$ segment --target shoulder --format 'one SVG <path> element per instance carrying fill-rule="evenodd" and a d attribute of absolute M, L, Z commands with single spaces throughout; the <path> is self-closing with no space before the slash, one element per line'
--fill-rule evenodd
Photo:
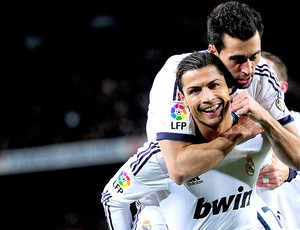
<path fill-rule="evenodd" d="M 187 56 L 194 53 L 195 52 L 208 52 L 208 50 L 202 50 L 198 51 L 190 52 L 185 53 L 177 54 L 171 56 L 167 59 L 166 64 L 170 64 L 172 63 L 178 65 L 181 60 Z"/>
<path fill-rule="evenodd" d="M 255 75 L 261 76 L 272 77 L 277 77 L 274 72 L 269 66 L 266 61 L 263 57 L 261 57 L 259 62 L 256 67 L 255 71 Z"/>
<path fill-rule="evenodd" d="M 269 66 L 266 62 L 266 61 L 262 56 L 261 58 L 255 69 L 255 72 L 253 78 L 253 85 L 252 83 L 250 87 L 262 87 L 266 89 L 272 88 L 273 89 L 277 92 L 280 93 L 281 91 L 280 83 L 278 78 L 276 74 Z"/>
<path fill-rule="evenodd" d="M 167 65 L 175 65 L 177 66 L 182 59 L 187 56 L 193 53 L 191 52 L 188 53 L 176 54 L 169 57 L 166 62 Z"/>
<path fill-rule="evenodd" d="M 266 61 L 263 57 L 261 57 L 259 62 L 256 67 L 254 76 L 257 77 L 262 78 L 262 80 L 272 81 L 273 82 L 279 82 L 279 80 L 276 74 L 269 66 Z"/>
<path fill-rule="evenodd" d="M 159 82 L 160 85 L 163 86 L 161 82 L 167 82 L 174 81 L 175 83 L 175 75 L 177 68 L 178 65 L 182 59 L 192 53 L 191 51 L 190 53 L 188 53 L 176 54 L 169 57 L 163 65 L 162 67 L 157 74 L 155 78 L 154 83 Z M 173 88 L 173 85 L 172 86 Z"/>

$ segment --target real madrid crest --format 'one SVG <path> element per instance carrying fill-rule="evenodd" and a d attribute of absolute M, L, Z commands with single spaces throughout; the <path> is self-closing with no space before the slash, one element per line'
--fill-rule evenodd
<path fill-rule="evenodd" d="M 247 173 L 249 176 L 253 176 L 255 171 L 255 166 L 253 161 L 253 157 L 249 155 L 247 155 L 246 160 L 245 168 Z"/>
<path fill-rule="evenodd" d="M 143 224 L 141 228 L 141 230 L 152 230 L 152 227 L 149 220 L 145 220 L 144 219 Z"/>
<path fill-rule="evenodd" d="M 285 104 L 283 99 L 281 98 L 277 98 L 276 103 L 277 108 L 282 111 L 285 111 Z"/>

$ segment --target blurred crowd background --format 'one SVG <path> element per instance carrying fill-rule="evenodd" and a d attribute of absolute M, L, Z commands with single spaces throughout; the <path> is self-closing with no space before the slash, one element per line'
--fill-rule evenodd
<path fill-rule="evenodd" d="M 206 18 L 209 13 L 220 1 L 191 1 L 166 3 L 149 1 L 144 2 L 92 1 L 62 3 L 53 1 L 35 2 L 31 0 L 19 3 L 10 3 L 4 8 L 5 18 L 2 22 L 2 60 L 3 66 L 0 81 L 0 150 L 8 150 L 98 139 L 145 135 L 145 127 L 147 115 L 148 96 L 154 77 L 169 56 L 180 53 L 207 49 L 206 30 Z M 102 207 L 99 199 L 104 185 L 120 165 L 112 164 L 45 172 L 0 176 L 0 196 L 3 212 L 7 218 L 0 224 L 0 229 L 14 229 L 25 225 L 29 229 L 66 229 L 67 225 L 80 226 L 84 229 L 104 229 Z M 265 27 L 262 43 L 263 50 L 270 51 L 282 58 L 288 67 L 290 87 L 286 97 L 288 108 L 300 111 L 300 81 L 298 75 L 298 61 L 299 47 L 296 36 L 299 6 L 290 0 L 275 3 L 270 1 L 244 0 L 262 14 Z"/>

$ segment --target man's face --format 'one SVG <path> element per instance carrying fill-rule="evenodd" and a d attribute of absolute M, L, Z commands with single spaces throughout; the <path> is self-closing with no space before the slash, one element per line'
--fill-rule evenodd
<path fill-rule="evenodd" d="M 225 115 L 230 115 L 229 90 L 225 81 L 224 77 L 217 68 L 217 67 L 213 65 L 209 65 L 200 69 L 199 69 L 186 72 L 182 77 L 183 89 L 183 94 L 179 93 L 180 100 L 188 106 L 193 117 L 198 126 L 200 123 L 210 127 L 215 130 L 217 130 L 219 125 L 223 120 Z"/>
<path fill-rule="evenodd" d="M 261 40 L 257 32 L 252 38 L 246 41 L 238 40 L 240 39 L 230 37 L 229 35 L 225 34 L 224 39 L 225 48 L 219 53 L 216 51 L 213 53 L 218 56 L 229 70 L 236 81 L 236 86 L 239 88 L 248 88 L 252 81 L 256 66 L 260 60 L 261 54 Z"/>

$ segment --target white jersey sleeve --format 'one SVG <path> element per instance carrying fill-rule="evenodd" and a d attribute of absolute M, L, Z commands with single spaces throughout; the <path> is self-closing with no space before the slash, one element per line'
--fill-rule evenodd
<path fill-rule="evenodd" d="M 162 68 L 158 73 L 155 78 L 151 89 L 149 97 L 148 116 L 146 127 L 148 141 L 152 141 L 157 139 L 157 133 L 186 134 L 194 134 L 194 123 L 191 118 L 188 109 L 179 101 L 178 96 L 178 91 L 176 83 L 176 70 L 179 63 L 184 57 L 190 54 L 190 53 L 179 55 L 175 55 L 169 58 L 166 62 Z"/>
<path fill-rule="evenodd" d="M 145 143 L 143 147 L 139 148 L 137 153 L 132 156 L 128 160 L 107 183 L 103 191 L 101 198 L 101 202 L 103 206 L 109 228 L 110 229 L 119 230 L 130 230 L 132 227 L 133 214 L 131 212 L 130 205 L 139 199 L 153 192 L 163 190 L 168 190 L 170 182 L 162 156 L 157 142 L 153 143 Z"/>

